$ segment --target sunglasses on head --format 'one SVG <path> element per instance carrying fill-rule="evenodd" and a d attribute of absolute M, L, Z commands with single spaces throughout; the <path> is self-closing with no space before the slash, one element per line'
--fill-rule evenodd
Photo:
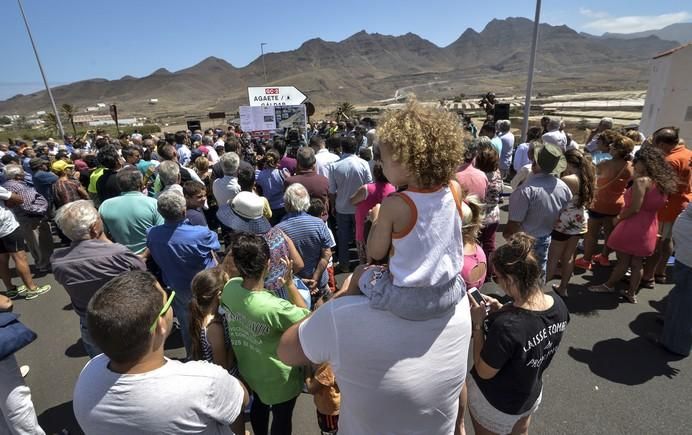
<path fill-rule="evenodd" d="M 170 295 L 161 310 L 158 316 L 157 316 L 152 324 L 149 329 L 150 333 L 153 333 L 156 328 L 157 323 L 159 318 L 164 316 L 170 308 L 176 293 L 175 291 L 172 291 Z"/>

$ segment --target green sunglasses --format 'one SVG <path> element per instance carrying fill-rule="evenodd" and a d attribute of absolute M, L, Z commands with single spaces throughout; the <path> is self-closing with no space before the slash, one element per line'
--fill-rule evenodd
<path fill-rule="evenodd" d="M 150 333 L 153 333 L 156 327 L 159 318 L 164 316 L 170 308 L 176 293 L 175 291 L 172 291 L 166 302 L 162 308 L 160 312 L 149 329 Z"/>

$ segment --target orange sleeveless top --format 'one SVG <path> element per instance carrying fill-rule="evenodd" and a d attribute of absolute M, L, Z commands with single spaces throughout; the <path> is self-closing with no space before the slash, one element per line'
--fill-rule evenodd
<path fill-rule="evenodd" d="M 589 209 L 602 214 L 615 216 L 620 213 L 624 205 L 624 193 L 633 173 L 633 168 L 632 163 L 628 161 L 614 178 L 607 178 L 603 176 L 597 177 L 596 182 L 596 189 L 593 203 Z"/>

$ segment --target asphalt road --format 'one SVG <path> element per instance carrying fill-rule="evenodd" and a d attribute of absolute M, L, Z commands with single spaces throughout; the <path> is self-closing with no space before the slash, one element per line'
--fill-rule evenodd
<path fill-rule="evenodd" d="M 538 434 L 669 434 L 692 433 L 692 425 L 689 420 L 692 391 L 692 358 L 680 359 L 661 350 L 642 337 L 648 332 L 659 332 L 662 326 L 655 319 L 664 310 L 666 297 L 672 285 L 658 285 L 655 290 L 641 290 L 638 305 L 624 303 L 613 295 L 590 294 L 582 285 L 593 282 L 600 283 L 606 279 L 609 269 L 601 268 L 574 277 L 567 302 L 571 315 L 571 320 L 560 348 L 544 378 L 543 402 L 532 420 L 531 432 Z M 30 364 L 31 370 L 25 380 L 31 388 L 40 423 L 49 435 L 66 429 L 72 434 L 82 434 L 72 414 L 72 394 L 75 381 L 87 358 L 79 342 L 79 327 L 77 315 L 71 310 L 66 292 L 49 275 L 36 280 L 40 283 L 49 283 L 54 287 L 51 292 L 31 301 L 15 300 L 15 312 L 20 313 L 23 322 L 38 333 L 38 339 L 17 354 L 19 364 Z M 318 434 L 311 396 L 303 394 L 299 399 L 294 416 L 294 434 Z M 169 356 L 181 356 L 179 340 L 172 336 L 167 346 Z M 482 288 L 483 293 L 502 294 L 491 282 Z M 473 433 L 467 414 L 468 433 Z"/>

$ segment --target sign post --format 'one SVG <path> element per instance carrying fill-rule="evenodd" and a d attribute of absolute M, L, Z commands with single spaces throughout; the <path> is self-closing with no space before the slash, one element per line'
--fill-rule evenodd
<path fill-rule="evenodd" d="M 307 98 L 307 96 L 293 86 L 281 86 L 277 87 L 248 87 L 249 105 L 253 107 L 258 106 L 293 106 L 302 104 Z"/>
<path fill-rule="evenodd" d="M 119 124 L 118 119 L 117 107 L 115 104 L 111 104 L 110 107 L 110 113 L 111 117 L 115 123 L 118 134 L 120 134 Z"/>

